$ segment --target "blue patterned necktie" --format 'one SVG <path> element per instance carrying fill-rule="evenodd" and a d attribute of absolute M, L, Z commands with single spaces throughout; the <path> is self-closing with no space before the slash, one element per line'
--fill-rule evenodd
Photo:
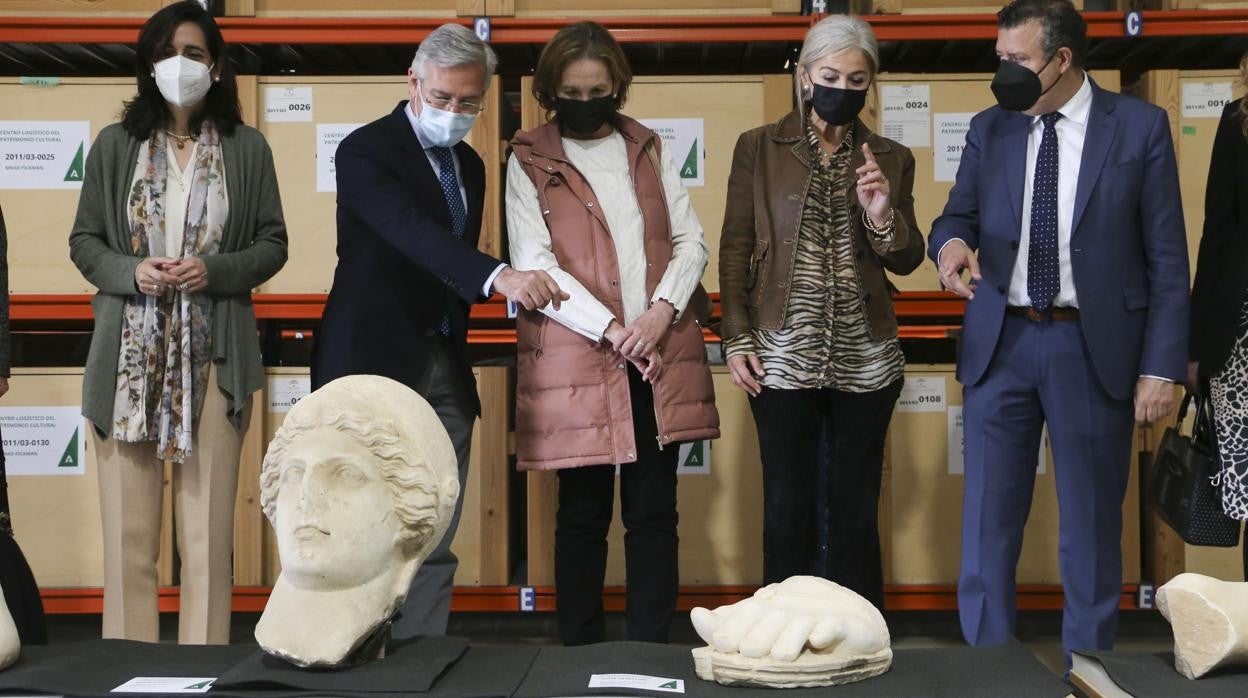
<path fill-rule="evenodd" d="M 438 163 L 438 179 L 452 219 L 452 233 L 457 238 L 463 238 L 467 224 L 467 215 L 457 179 L 453 155 L 452 151 L 446 147 L 434 147 L 430 149 Z M 449 317 L 444 316 L 441 323 L 440 331 L 443 336 L 450 336 L 451 331 Z"/>
<path fill-rule="evenodd" d="M 1047 311 L 1060 290 L 1060 274 L 1058 244 L 1058 199 L 1059 153 L 1055 123 L 1062 117 L 1059 112 L 1042 115 L 1043 133 L 1033 175 L 1030 214 L 1030 230 L 1027 275 L 1027 292 L 1033 307 L 1041 311 Z"/>

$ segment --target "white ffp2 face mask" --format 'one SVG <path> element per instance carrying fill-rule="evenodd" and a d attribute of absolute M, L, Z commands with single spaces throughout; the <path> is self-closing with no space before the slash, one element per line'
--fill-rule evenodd
<path fill-rule="evenodd" d="M 153 73 L 158 89 L 166 101 L 180 107 L 191 107 L 200 104 L 212 86 L 211 67 L 176 54 L 153 65 Z"/>
<path fill-rule="evenodd" d="M 418 95 L 423 103 L 421 111 L 417 118 L 420 130 L 426 141 L 435 146 L 449 147 L 458 143 L 469 133 L 475 122 L 477 115 L 473 114 L 461 114 L 436 108 L 424 101 L 423 92 L 418 91 Z"/>

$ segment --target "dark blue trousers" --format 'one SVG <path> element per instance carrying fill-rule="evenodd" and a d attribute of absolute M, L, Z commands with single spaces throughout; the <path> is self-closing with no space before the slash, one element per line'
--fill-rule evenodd
<path fill-rule="evenodd" d="M 1122 505 L 1129 476 L 1134 412 L 1132 402 L 1112 399 L 1100 386 L 1078 321 L 1040 323 L 1008 314 L 993 360 L 980 383 L 964 387 L 965 483 L 963 509 L 961 570 L 958 588 L 959 613 L 964 636 L 972 646 L 1003 643 L 1014 634 L 1016 617 L 1015 575 L 1033 491 L 1042 426 L 1047 422 L 1053 451 L 1060 520 L 1059 563 L 1065 598 L 1062 637 L 1068 667 L 1072 650 L 1112 649 L 1122 582 Z"/>

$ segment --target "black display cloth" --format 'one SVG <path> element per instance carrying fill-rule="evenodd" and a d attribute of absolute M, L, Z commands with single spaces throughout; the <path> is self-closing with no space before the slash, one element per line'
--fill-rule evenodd
<path fill-rule="evenodd" d="M 592 674 L 637 674 L 684 680 L 686 698 L 826 698 L 832 694 L 837 698 L 1002 698 L 1063 698 L 1070 694 L 1070 687 L 1041 664 L 1026 648 L 1016 642 L 992 648 L 961 647 L 895 650 L 891 669 L 886 674 L 859 682 L 832 687 L 778 690 L 774 689 L 723 686 L 696 678 L 690 648 L 630 642 L 624 642 L 566 648 L 543 648 L 514 698 L 553 698 L 561 696 L 625 695 L 675 698 L 681 694 L 662 691 L 588 687 Z"/>
<path fill-rule="evenodd" d="M 21 660 L 0 674 L 0 693 L 39 693 L 90 698 L 127 695 L 111 692 L 118 686 L 138 676 L 206 677 L 219 679 L 206 695 L 242 698 L 292 698 L 310 696 L 340 696 L 344 698 L 389 698 L 393 696 L 426 696 L 430 698 L 488 698 L 512 696 L 539 651 L 534 647 L 467 647 L 466 639 L 427 637 L 393 645 L 387 658 L 341 671 L 305 671 L 264 654 L 254 644 L 222 646 L 184 646 L 115 640 L 100 640 L 23 648 Z"/>
<path fill-rule="evenodd" d="M 1175 669 L 1173 653 L 1081 652 L 1099 661 L 1111 678 L 1124 690 L 1137 698 L 1204 698 L 1234 696 L 1248 696 L 1248 668 L 1227 668 L 1216 670 L 1196 680 L 1187 679 Z"/>

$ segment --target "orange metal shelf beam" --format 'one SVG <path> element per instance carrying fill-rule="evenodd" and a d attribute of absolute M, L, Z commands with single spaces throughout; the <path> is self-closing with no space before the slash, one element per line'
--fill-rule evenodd
<path fill-rule="evenodd" d="M 885 587 L 885 606 L 887 610 L 908 611 L 957 610 L 956 586 L 950 585 L 890 585 Z M 457 612 L 519 612 L 520 587 L 455 587 L 451 609 Z M 41 592 L 45 612 L 49 614 L 98 614 L 102 612 L 103 589 L 95 588 L 44 588 Z M 711 607 L 737 602 L 751 595 L 757 587 L 737 585 L 733 586 L 681 586 L 677 610 L 686 611 L 698 606 Z M 1020 585 L 1017 590 L 1017 607 L 1023 610 L 1061 610 L 1063 601 L 1062 588 L 1057 585 Z M 235 612 L 261 612 L 272 588 L 261 586 L 237 586 L 234 590 L 232 607 Z M 548 586 L 534 587 L 534 611 L 555 611 L 555 588 Z M 158 592 L 158 607 L 161 612 L 177 612 L 179 607 L 179 587 L 161 587 Z M 609 611 L 623 611 L 625 606 L 625 587 L 607 587 L 604 592 L 604 608 Z M 1123 584 L 1119 609 L 1137 609 L 1138 584 Z"/>
<path fill-rule="evenodd" d="M 227 41 L 234 43 L 283 44 L 416 44 L 445 20 L 396 18 L 226 18 L 218 19 Z M 812 19 L 806 16 L 694 17 L 618 17 L 598 19 L 622 41 L 688 43 L 719 42 L 801 41 Z M 0 17 L 0 42 L 51 43 L 134 43 L 144 17 Z M 876 15 L 866 16 L 881 41 L 990 39 L 996 36 L 995 15 L 987 14 Z M 1161 11 L 1144 12 L 1144 36 L 1207 36 L 1248 34 L 1248 9 Z M 492 43 L 544 43 L 571 19 L 522 19 L 501 17 L 492 19 Z M 1100 38 L 1126 36 L 1122 14 L 1117 12 L 1084 12 L 1090 36 Z"/>

